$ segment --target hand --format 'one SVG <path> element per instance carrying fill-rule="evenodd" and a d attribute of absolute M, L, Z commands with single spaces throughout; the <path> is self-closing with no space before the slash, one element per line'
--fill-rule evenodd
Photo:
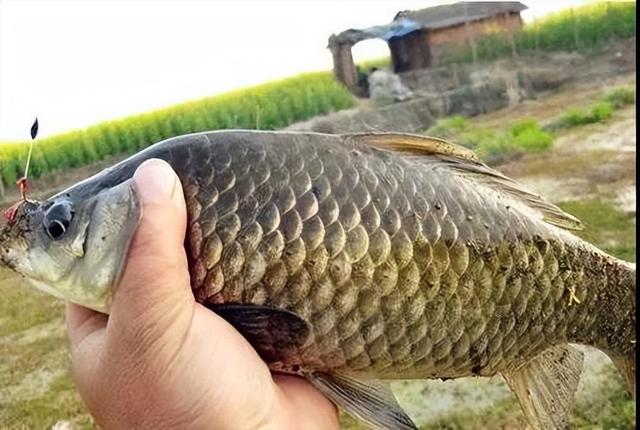
<path fill-rule="evenodd" d="M 307 382 L 297 377 L 272 375 L 265 364 L 244 338 L 220 317 L 194 301 L 190 286 L 186 255 L 183 246 L 186 224 L 186 210 L 179 179 L 164 161 L 150 160 L 139 167 L 134 176 L 136 192 L 141 201 L 143 217 L 132 242 L 124 272 L 116 289 L 109 317 L 73 304 L 67 306 L 67 322 L 74 378 L 80 393 L 98 424 L 107 429 L 160 428 L 207 429 L 339 429 L 336 407 Z"/>

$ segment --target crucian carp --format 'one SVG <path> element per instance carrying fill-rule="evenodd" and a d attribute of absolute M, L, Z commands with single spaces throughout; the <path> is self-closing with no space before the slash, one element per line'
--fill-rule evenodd
<path fill-rule="evenodd" d="M 303 376 L 340 407 L 377 429 L 416 429 L 415 425 L 400 407 L 383 380 L 502 375 L 517 398 L 530 424 L 540 429 L 566 429 L 583 364 L 582 353 L 569 344 L 591 345 L 607 353 L 635 393 L 635 266 L 608 255 L 570 232 L 580 228 L 580 221 L 480 161 L 470 150 L 438 139 L 405 134 L 377 133 L 343 135 L 232 130 L 185 135 L 163 141 L 43 201 L 23 200 L 0 231 L 0 261 L 41 289 L 60 298 L 106 313 L 141 212 L 131 181 L 134 171 L 145 159 L 158 158 L 168 162 L 181 179 L 189 215 L 185 242 L 194 298 L 231 323 L 251 344 L 273 371 Z"/>

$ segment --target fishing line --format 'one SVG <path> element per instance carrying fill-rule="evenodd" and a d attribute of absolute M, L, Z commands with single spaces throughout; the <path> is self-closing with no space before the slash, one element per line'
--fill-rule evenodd
<path fill-rule="evenodd" d="M 28 179 L 29 169 L 36 137 L 37 135 L 39 126 L 37 116 L 34 122 L 31 127 L 30 133 L 31 137 L 31 141 L 29 146 L 29 150 L 25 167 L 24 176 L 17 181 L 17 184 L 20 191 L 22 200 L 26 200 L 26 195 L 28 191 Z"/>

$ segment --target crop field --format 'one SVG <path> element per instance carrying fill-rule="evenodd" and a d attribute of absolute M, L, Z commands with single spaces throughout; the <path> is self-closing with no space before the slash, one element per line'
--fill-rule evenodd
<path fill-rule="evenodd" d="M 133 153 L 155 142 L 171 137 L 200 131 L 235 128 L 272 130 L 318 115 L 350 107 L 355 103 L 352 95 L 327 72 L 301 74 L 294 77 L 199 100 L 181 104 L 151 112 L 102 123 L 86 128 L 38 140 L 34 148 L 30 176 L 37 177 L 44 173 L 53 172 L 92 163 L 110 156 L 125 153 Z M 12 185 L 23 173 L 28 152 L 28 142 L 0 143 L 0 173 L 4 185 Z"/>
<path fill-rule="evenodd" d="M 34 150 L 30 175 L 35 178 L 42 174 L 90 164 L 114 155 L 133 153 L 157 141 L 178 135 L 207 130 L 238 128 L 271 130 L 284 127 L 292 123 L 330 112 L 352 107 L 356 103 L 350 92 L 335 80 L 330 71 L 300 74 L 286 79 L 189 102 L 150 112 L 101 123 L 90 127 L 38 140 Z M 607 2 L 592 4 L 549 15 L 524 26 L 523 31 L 514 37 L 515 51 L 526 55 L 559 50 L 586 50 L 598 48 L 613 40 L 631 37 L 635 34 L 635 2 Z M 3 184 L 12 186 L 23 173 L 28 151 L 27 142 L 0 142 L 0 177 Z M 491 60 L 513 54 L 511 41 L 502 35 L 492 35 L 476 40 L 476 60 Z M 566 120 L 580 123 L 608 113 L 609 106 L 604 102 L 589 112 L 574 111 L 568 113 Z M 444 57 L 444 62 L 472 62 L 473 56 L 469 46 L 450 50 Z M 532 135 L 537 142 L 545 136 L 529 123 L 520 138 L 525 146 Z M 362 62 L 358 68 L 382 67 L 390 62 L 387 58 Z M 499 147 L 488 150 L 500 151 Z"/>

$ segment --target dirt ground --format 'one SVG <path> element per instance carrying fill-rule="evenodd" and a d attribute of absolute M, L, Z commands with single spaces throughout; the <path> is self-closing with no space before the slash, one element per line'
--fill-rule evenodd
<path fill-rule="evenodd" d="M 559 133 L 552 149 L 544 153 L 527 155 L 498 167 L 500 171 L 514 178 L 583 219 L 588 228 L 585 234 L 607 250 L 628 258 L 635 258 L 635 168 L 636 140 L 635 107 L 620 110 L 607 122 L 579 127 Z M 94 427 L 69 378 L 69 363 L 63 324 L 63 303 L 27 288 L 22 281 L 5 271 L 0 272 L 0 428 L 51 428 L 55 423 L 72 422 L 80 428 Z M 396 382 L 393 386 L 400 402 L 422 428 L 473 429 L 487 428 L 522 429 L 524 425 L 518 406 L 500 377 L 489 379 L 466 379 L 447 381 Z M 633 428 L 636 407 L 624 392 L 621 380 L 606 357 L 600 352 L 589 350 L 577 398 L 573 428 L 595 429 L 614 428 Z M 610 81 L 586 83 L 566 88 L 562 91 L 472 119 L 473 123 L 497 127 L 524 117 L 533 117 L 543 122 L 551 120 L 569 106 L 588 104 L 613 85 L 636 83 L 633 75 Z M 34 181 L 33 189 L 45 195 L 87 176 L 112 163 L 114 159 L 93 166 Z M 346 417 L 345 428 L 361 428 Z M 18 194 L 10 194 L 4 204 L 14 201 Z"/>

